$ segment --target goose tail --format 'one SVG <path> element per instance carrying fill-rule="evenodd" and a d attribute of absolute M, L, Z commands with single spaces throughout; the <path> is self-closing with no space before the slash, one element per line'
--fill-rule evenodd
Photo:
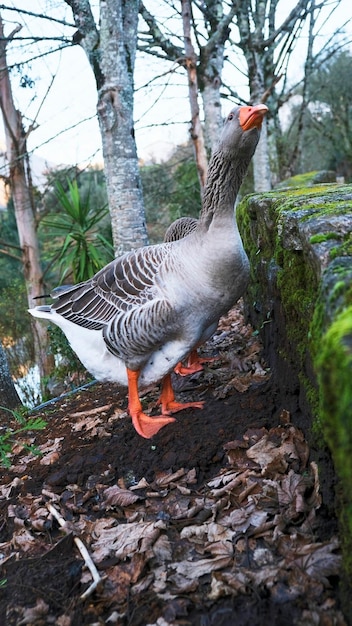
<path fill-rule="evenodd" d="M 45 319 L 50 319 L 52 314 L 51 307 L 50 305 L 41 305 L 43 306 L 39 306 L 29 309 L 28 310 L 28 311 L 33 317 Z"/>

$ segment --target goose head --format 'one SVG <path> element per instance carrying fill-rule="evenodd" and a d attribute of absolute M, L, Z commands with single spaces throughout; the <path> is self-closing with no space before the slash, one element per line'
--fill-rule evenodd
<path fill-rule="evenodd" d="M 232 109 L 225 120 L 219 143 L 218 150 L 225 156 L 232 160 L 241 159 L 249 162 L 253 155 L 257 144 L 259 140 L 261 128 L 264 117 L 268 111 L 268 107 L 262 103 L 254 106 L 239 106 Z"/>

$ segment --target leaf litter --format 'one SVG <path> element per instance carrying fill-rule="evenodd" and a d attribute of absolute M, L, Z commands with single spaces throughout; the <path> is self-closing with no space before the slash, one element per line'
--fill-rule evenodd
<path fill-rule="evenodd" d="M 0 614 L 1 624 L 56 624 L 63 626 L 106 624 L 162 626 L 196 624 L 296 624 L 302 626 L 317 624 L 344 626 L 345 620 L 339 608 L 337 586 L 342 565 L 335 523 L 324 530 L 324 514 L 319 473 L 302 430 L 296 426 L 287 409 L 267 399 L 273 395 L 270 372 L 262 358 L 261 344 L 249 325 L 244 324 L 240 305 L 221 320 L 217 333 L 204 347 L 203 356 L 217 354 L 221 357 L 200 373 L 176 383 L 181 394 L 202 397 L 210 404 L 208 416 L 194 411 L 177 414 L 177 425 L 163 429 L 152 441 L 141 440 L 133 430 L 126 412 L 126 392 L 101 385 L 50 404 L 47 433 L 29 434 L 43 455 L 38 458 L 19 446 L 12 453 L 10 468 L 5 471 L 0 486 L 1 519 L 0 552 L 1 565 Z M 153 410 L 158 393 L 155 387 L 143 396 L 143 404 Z"/>

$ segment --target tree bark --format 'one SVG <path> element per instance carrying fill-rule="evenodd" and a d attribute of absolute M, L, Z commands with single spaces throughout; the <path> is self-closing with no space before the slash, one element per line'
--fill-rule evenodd
<path fill-rule="evenodd" d="M 297 134 L 294 140 L 293 148 L 290 161 L 290 174 L 292 175 L 297 169 L 298 164 L 301 158 L 302 150 L 302 141 L 304 134 L 308 109 L 309 101 L 308 86 L 314 67 L 313 47 L 314 41 L 314 28 L 316 19 L 315 12 L 315 0 L 311 0 L 311 11 L 309 19 L 308 38 L 307 51 L 305 63 L 304 77 L 302 87 L 302 100 L 299 107 L 297 123 Z"/>
<path fill-rule="evenodd" d="M 204 5 L 204 25 L 208 33 L 208 39 L 205 45 L 199 48 L 199 63 L 197 69 L 198 81 L 203 104 L 204 114 L 205 140 L 207 151 L 211 153 L 218 143 L 223 124 L 223 119 L 221 103 L 221 97 L 222 75 L 225 53 L 225 44 L 228 40 L 230 36 L 230 30 L 229 26 L 232 21 L 235 14 L 235 6 L 230 7 L 228 13 L 224 15 L 223 4 L 223 0 L 208 0 Z"/>
<path fill-rule="evenodd" d="M 100 31 L 96 27 L 89 0 L 65 0 L 72 10 L 77 30 L 74 40 L 82 46 L 86 53 L 95 77 L 98 95 L 97 110 L 102 140 L 105 173 L 115 252 L 117 256 L 148 243 L 142 190 L 134 132 L 133 110 L 134 94 L 134 81 L 133 77 L 136 53 L 139 0 L 100 0 Z"/>
<path fill-rule="evenodd" d="M 202 195 L 206 179 L 208 165 L 203 132 L 200 120 L 200 115 L 198 99 L 197 61 L 197 59 L 192 42 L 191 33 L 191 27 L 192 15 L 191 4 L 189 0 L 181 0 L 183 29 L 186 63 L 186 67 L 188 78 L 188 88 L 191 113 L 191 124 L 190 135 L 193 143 L 200 187 L 201 195 Z"/>
<path fill-rule="evenodd" d="M 0 406 L 10 409 L 13 409 L 20 405 L 21 401 L 18 395 L 13 382 L 11 376 L 5 352 L 0 341 Z"/>
<path fill-rule="evenodd" d="M 26 145 L 27 135 L 24 130 L 21 113 L 15 108 L 7 65 L 6 50 L 6 40 L 4 36 L 2 20 L 0 15 L 0 62 L 1 66 L 0 79 L 0 108 L 3 116 L 6 140 L 7 160 L 9 164 L 9 182 L 13 200 L 17 227 L 22 255 L 23 272 L 27 290 L 28 304 L 30 308 L 38 304 L 37 298 L 43 296 L 43 275 L 40 264 L 39 248 L 36 227 L 30 182 L 30 172 Z M 52 369 L 52 359 L 48 357 L 47 344 L 47 332 L 45 326 L 33 319 L 32 324 L 34 339 L 35 357 L 40 370 L 41 378 L 50 373 Z M 9 41 L 18 28 L 6 39 Z"/>

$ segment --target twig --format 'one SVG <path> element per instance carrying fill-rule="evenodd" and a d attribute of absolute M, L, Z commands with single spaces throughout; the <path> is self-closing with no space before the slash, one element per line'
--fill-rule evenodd
<path fill-rule="evenodd" d="M 87 549 L 79 537 L 74 536 L 74 541 L 84 560 L 86 566 L 91 573 L 93 579 L 92 583 L 80 597 L 83 600 L 93 593 L 102 580 L 98 571 L 96 567 L 89 554 Z M 45 503 L 49 511 L 57 521 L 61 527 L 67 534 L 71 532 L 70 528 L 66 521 L 50 503 Z"/>

